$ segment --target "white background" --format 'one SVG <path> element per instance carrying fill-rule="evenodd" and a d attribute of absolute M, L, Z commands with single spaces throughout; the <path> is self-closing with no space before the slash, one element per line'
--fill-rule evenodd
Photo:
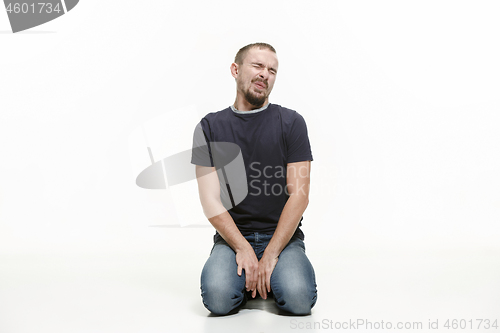
<path fill-rule="evenodd" d="M 239 47 L 262 40 L 275 46 L 280 62 L 279 73 L 270 101 L 296 110 L 306 119 L 314 157 L 310 203 L 303 220 L 308 254 L 316 269 L 319 295 L 312 316 L 297 319 L 303 321 L 366 319 L 374 321 L 423 321 L 433 320 L 491 318 L 500 313 L 500 190 L 500 95 L 500 4 L 495 1 L 244 1 L 215 1 L 111 2 L 83 0 L 70 12 L 52 22 L 12 35 L 6 12 L 0 10 L 0 332 L 183 332 L 248 330 L 252 332 L 292 331 L 289 318 L 258 309 L 242 310 L 236 317 L 210 318 L 199 297 L 199 274 L 211 248 L 213 229 L 181 227 L 182 211 L 176 204 L 184 191 L 144 190 L 135 185 L 137 160 L 130 153 L 130 133 L 149 120 L 171 113 L 171 128 L 183 126 L 174 111 L 193 105 L 198 116 L 227 107 L 234 102 L 235 84 L 228 69 Z M 183 204 L 200 208 L 196 194 L 181 197 Z M 171 134 L 172 144 L 190 145 Z"/>

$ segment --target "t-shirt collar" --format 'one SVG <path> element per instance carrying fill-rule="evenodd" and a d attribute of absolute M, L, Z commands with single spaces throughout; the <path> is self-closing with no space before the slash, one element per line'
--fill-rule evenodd
<path fill-rule="evenodd" d="M 264 110 L 268 107 L 270 103 L 267 103 L 266 105 L 258 109 L 253 110 L 249 111 L 242 111 L 238 110 L 232 105 L 230 106 L 233 112 L 240 114 L 251 114 L 259 112 Z"/>

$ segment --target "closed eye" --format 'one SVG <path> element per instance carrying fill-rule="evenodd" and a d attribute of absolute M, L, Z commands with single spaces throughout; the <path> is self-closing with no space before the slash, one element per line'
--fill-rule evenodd
<path fill-rule="evenodd" d="M 262 68 L 265 66 L 261 63 L 252 63 L 251 65 L 254 67 L 258 68 Z M 274 68 L 270 68 L 269 71 L 271 74 L 276 75 L 277 73 L 277 72 Z"/>

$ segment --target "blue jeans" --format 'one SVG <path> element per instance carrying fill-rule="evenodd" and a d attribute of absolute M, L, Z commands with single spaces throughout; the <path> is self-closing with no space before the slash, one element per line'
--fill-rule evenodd
<path fill-rule="evenodd" d="M 278 308 L 291 314 L 302 315 L 310 314 L 312 307 L 316 304 L 317 294 L 314 270 L 305 253 L 304 241 L 296 237 L 291 239 L 279 256 L 278 261 L 271 276 L 271 290 Z M 203 268 L 201 278 L 201 294 L 204 306 L 214 314 L 224 315 L 239 308 L 246 303 L 248 297 L 245 290 L 245 271 L 238 277 L 237 270 L 236 255 L 233 249 L 223 240 L 219 240 L 213 247 L 209 257 Z M 267 234 L 256 233 L 245 237 L 254 250 L 259 261 L 272 236 Z"/>

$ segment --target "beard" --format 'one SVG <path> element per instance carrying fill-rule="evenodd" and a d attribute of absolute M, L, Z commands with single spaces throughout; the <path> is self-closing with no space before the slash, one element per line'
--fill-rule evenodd
<path fill-rule="evenodd" d="M 260 94 L 253 92 L 251 87 L 245 91 L 244 94 L 246 100 L 252 105 L 258 107 L 262 106 L 268 96 L 269 95 L 264 92 Z"/>

